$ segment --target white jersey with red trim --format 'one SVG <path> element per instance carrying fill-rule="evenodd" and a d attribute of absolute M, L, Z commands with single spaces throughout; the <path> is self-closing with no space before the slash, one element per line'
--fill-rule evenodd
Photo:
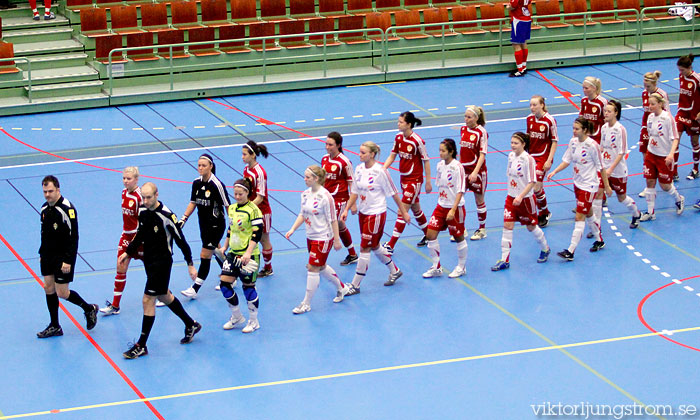
<path fill-rule="evenodd" d="M 394 144 L 392 149 L 392 153 L 396 153 L 400 160 L 399 165 L 399 169 L 401 176 L 401 182 L 406 183 L 416 183 L 423 182 L 423 162 L 429 160 L 424 140 L 414 132 L 406 139 L 402 133 L 397 134 L 394 140 Z"/>
<path fill-rule="evenodd" d="M 332 222 L 337 220 L 334 201 L 330 192 L 323 187 L 321 187 L 314 193 L 310 187 L 301 194 L 301 212 L 305 225 L 307 238 L 311 240 L 321 240 L 325 241 L 333 238 Z"/>
<path fill-rule="evenodd" d="M 486 154 L 488 149 L 488 136 L 487 132 L 483 126 L 479 125 L 472 129 L 467 126 L 461 126 L 460 151 L 460 161 L 465 168 L 467 170 L 471 171 L 476 166 L 480 154 Z M 483 171 L 486 167 L 485 159 L 481 169 Z"/>
<path fill-rule="evenodd" d="M 269 205 L 267 185 L 267 177 L 266 172 L 261 165 L 258 163 L 252 168 L 246 165 L 243 172 L 243 176 L 251 182 L 253 189 L 249 198 L 253 202 L 258 195 L 264 196 L 262 200 L 257 206 L 264 214 L 272 212 Z"/>
<path fill-rule="evenodd" d="M 353 167 L 351 162 L 343 153 L 339 153 L 334 159 L 327 154 L 322 158 L 321 163 L 323 168 L 327 174 L 324 186 L 333 196 L 336 201 L 340 200 L 342 202 L 346 201 L 349 197 L 349 190 L 348 183 L 353 181 Z"/>
<path fill-rule="evenodd" d="M 582 143 L 574 136 L 570 141 L 569 145 L 562 159 L 565 162 L 574 165 L 573 170 L 574 174 L 573 179 L 575 186 L 582 190 L 590 192 L 594 192 L 598 191 L 600 182 L 598 174 L 602 168 L 602 158 L 599 144 L 588 136 Z"/>
<path fill-rule="evenodd" d="M 453 208 L 458 193 L 464 194 L 466 190 L 466 180 L 464 168 L 457 159 L 454 159 L 447 165 L 443 159 L 437 165 L 436 185 L 438 189 L 438 205 L 445 208 Z M 465 203 L 463 195 L 458 205 L 463 207 Z"/>
<path fill-rule="evenodd" d="M 354 181 L 351 188 L 351 193 L 358 195 L 357 204 L 359 212 L 366 215 L 376 215 L 386 212 L 387 206 L 386 197 L 399 193 L 396 187 L 388 173 L 381 164 L 375 162 L 374 166 L 367 168 L 364 163 L 359 165 L 355 168 Z"/>
<path fill-rule="evenodd" d="M 141 194 L 140 188 L 138 187 L 130 193 L 125 187 L 122 192 L 122 205 L 121 203 L 123 218 L 123 233 L 128 234 L 136 233 L 138 226 L 138 218 L 139 208 L 141 205 L 143 200 Z"/>
<path fill-rule="evenodd" d="M 658 156 L 667 157 L 671 150 L 672 142 L 679 137 L 675 120 L 671 114 L 666 111 L 662 111 L 659 117 L 652 113 L 648 118 L 647 123 L 647 130 L 649 138 L 648 151 Z"/>
<path fill-rule="evenodd" d="M 508 180 L 508 195 L 515 198 L 519 196 L 524 191 L 528 184 L 536 182 L 536 164 L 534 158 L 527 152 L 523 151 L 519 156 L 514 151 L 510 151 L 508 158 L 507 174 Z M 533 195 L 533 188 L 524 197 L 529 197 Z"/>
<path fill-rule="evenodd" d="M 625 127 L 618 121 L 611 127 L 607 122 L 601 129 L 601 145 L 603 166 L 607 171 L 620 154 L 623 156 L 619 163 L 616 166 L 612 173 L 607 173 L 608 177 L 622 178 L 627 177 L 628 173 L 626 158 L 627 151 L 627 132 Z"/>
<path fill-rule="evenodd" d="M 642 104 L 644 113 L 642 119 L 642 126 L 646 128 L 646 124 L 648 117 L 651 113 L 649 106 L 649 99 L 650 93 L 645 89 L 642 93 Z M 668 94 L 662 88 L 657 88 L 655 92 L 651 93 L 659 93 L 665 100 L 664 104 L 663 109 L 670 112 L 670 102 Z"/>
<path fill-rule="evenodd" d="M 548 158 L 552 146 L 552 142 L 558 142 L 558 137 L 557 124 L 554 118 L 547 111 L 541 118 L 537 118 L 534 114 L 530 114 L 527 118 L 526 122 L 527 126 L 527 133 L 530 138 L 529 154 L 534 158 L 539 158 L 541 157 Z"/>

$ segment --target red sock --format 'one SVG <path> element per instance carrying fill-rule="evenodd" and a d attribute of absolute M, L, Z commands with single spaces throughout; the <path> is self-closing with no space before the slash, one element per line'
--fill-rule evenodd
<path fill-rule="evenodd" d="M 428 222 L 426 217 L 424 213 L 423 213 L 421 209 L 418 214 L 413 214 L 415 215 L 415 219 L 417 223 L 425 235 L 427 232 Z"/>
<path fill-rule="evenodd" d="M 529 50 L 526 48 L 524 48 L 520 51 L 522 51 L 522 61 L 525 66 L 527 62 L 528 54 Z"/>
<path fill-rule="evenodd" d="M 406 223 L 400 214 L 397 218 L 392 235 L 388 243 L 391 248 L 395 248 L 396 243 L 406 227 Z"/>
<path fill-rule="evenodd" d="M 122 295 L 123 290 L 124 292 L 125 287 L 126 277 L 126 273 L 119 273 L 118 271 L 115 277 L 114 290 L 114 297 L 112 302 L 112 306 L 116 307 L 120 307 L 120 302 Z"/>
<path fill-rule="evenodd" d="M 348 249 L 348 253 L 352 256 L 356 256 L 356 252 L 353 245 L 351 235 L 347 227 L 343 227 L 345 228 L 339 230 L 339 235 L 342 242 L 344 246 Z"/>
<path fill-rule="evenodd" d="M 273 250 L 271 246 L 269 249 L 263 249 L 262 253 L 264 262 L 264 269 L 267 270 L 271 270 L 272 268 L 271 261 L 273 253 Z"/>
<path fill-rule="evenodd" d="M 543 188 L 541 190 L 534 193 L 535 195 L 537 206 L 540 213 L 545 212 L 545 214 L 548 213 L 546 196 Z"/>
<path fill-rule="evenodd" d="M 514 51 L 514 56 L 517 68 L 519 70 L 523 61 L 523 57 L 522 50 L 516 50 L 518 51 Z"/>
<path fill-rule="evenodd" d="M 51 9 L 51 0 L 45 0 L 45 14 L 49 14 Z"/>

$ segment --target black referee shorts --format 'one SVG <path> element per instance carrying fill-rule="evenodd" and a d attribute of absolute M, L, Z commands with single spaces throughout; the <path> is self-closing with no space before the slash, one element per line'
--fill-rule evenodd
<path fill-rule="evenodd" d="M 169 290 L 169 284 L 172 266 L 172 259 L 160 262 L 152 262 L 144 265 L 147 278 L 145 287 L 144 294 L 151 296 L 158 296 L 167 294 Z"/>
<path fill-rule="evenodd" d="M 42 276 L 54 276 L 55 283 L 62 284 L 66 284 L 72 282 L 74 277 L 75 263 L 71 264 L 71 269 L 69 273 L 63 273 L 61 269 L 63 262 L 60 257 L 52 256 L 40 256 L 40 268 Z"/>

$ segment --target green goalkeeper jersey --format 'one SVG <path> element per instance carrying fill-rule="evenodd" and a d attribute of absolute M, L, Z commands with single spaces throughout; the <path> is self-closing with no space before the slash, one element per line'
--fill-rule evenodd
<path fill-rule="evenodd" d="M 245 205 L 240 205 L 235 202 L 228 207 L 228 212 L 230 224 L 229 252 L 238 255 L 243 255 L 247 249 L 254 233 L 263 229 L 263 216 L 261 210 L 252 201 L 248 201 Z M 255 256 L 260 254 L 259 247 L 256 246 L 251 255 Z"/>

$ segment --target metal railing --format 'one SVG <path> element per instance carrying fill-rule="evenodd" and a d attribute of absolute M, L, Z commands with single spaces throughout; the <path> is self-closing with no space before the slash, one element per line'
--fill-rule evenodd
<path fill-rule="evenodd" d="M 661 10 L 668 10 L 672 8 L 682 7 L 680 8 L 688 7 L 693 7 L 693 12 L 690 25 L 691 25 L 691 47 L 695 46 L 695 24 L 696 20 L 695 15 L 695 10 L 696 6 L 700 6 L 700 3 L 691 3 L 693 4 L 677 5 L 655 6 L 642 8 L 639 16 L 640 28 L 640 36 L 643 35 L 644 27 L 641 23 L 646 17 L 648 11 Z M 638 49 L 641 53 L 643 50 L 643 45 L 640 44 Z M 677 17 L 684 20 L 681 16 Z"/>
<path fill-rule="evenodd" d="M 32 103 L 32 94 L 31 61 L 26 57 L 14 57 L 10 58 L 0 58 L 0 63 L 5 62 L 14 61 L 16 65 L 18 61 L 27 64 L 27 86 L 28 92 L 27 94 L 29 103 Z M 22 82 L 24 82 L 24 75 L 22 75 L 23 79 Z M 20 71 L 22 72 L 24 71 L 20 67 Z"/>

